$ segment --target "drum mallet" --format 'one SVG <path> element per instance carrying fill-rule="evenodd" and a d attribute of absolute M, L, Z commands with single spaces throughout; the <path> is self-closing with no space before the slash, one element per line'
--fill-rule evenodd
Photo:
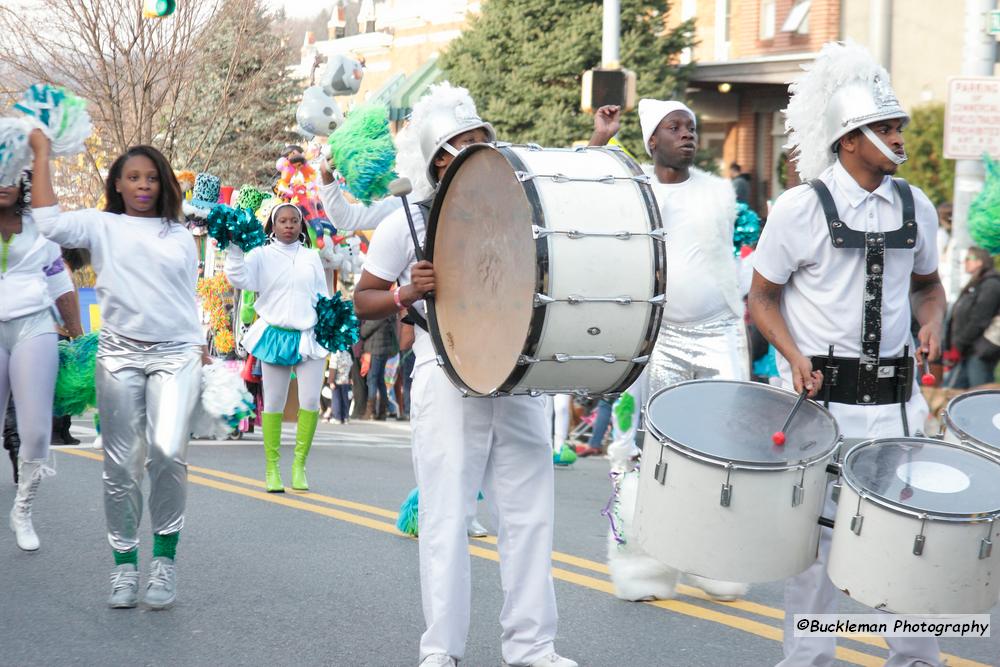
<path fill-rule="evenodd" d="M 935 376 L 930 372 L 928 359 L 926 351 L 923 355 L 922 364 L 923 373 L 921 379 L 921 384 L 924 386 L 931 386 L 935 384 L 936 380 Z"/>
<path fill-rule="evenodd" d="M 809 389 L 804 389 L 797 399 L 794 405 L 780 430 L 776 432 L 772 435 L 772 442 L 778 446 L 783 446 L 786 441 L 786 432 L 796 413 L 808 395 Z"/>
<path fill-rule="evenodd" d="M 412 192 L 412 186 L 410 180 L 406 178 L 397 178 L 389 183 L 388 187 L 390 194 L 401 199 L 403 207 L 408 223 L 417 261 L 424 261 L 424 256 L 423 251 L 419 242 L 414 223 L 406 196 Z"/>

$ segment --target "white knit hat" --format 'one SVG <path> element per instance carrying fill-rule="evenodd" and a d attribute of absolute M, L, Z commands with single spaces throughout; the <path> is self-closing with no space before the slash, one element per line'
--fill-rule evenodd
<path fill-rule="evenodd" d="M 644 147 L 648 155 L 652 156 L 649 147 L 649 140 L 659 124 L 668 114 L 679 110 L 687 112 L 695 121 L 695 113 L 683 103 L 676 101 L 666 101 L 644 98 L 639 101 L 638 110 L 643 139 Z"/>

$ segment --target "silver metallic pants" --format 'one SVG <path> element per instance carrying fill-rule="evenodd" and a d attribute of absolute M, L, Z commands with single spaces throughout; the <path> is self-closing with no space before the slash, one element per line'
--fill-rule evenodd
<path fill-rule="evenodd" d="M 128 551 L 138 546 L 137 530 L 142 514 L 141 484 L 144 464 L 149 474 L 150 484 L 149 502 L 152 528 L 155 534 L 171 534 L 183 528 L 186 497 L 187 469 L 186 457 L 191 413 L 200 397 L 201 371 L 201 351 L 199 346 L 179 342 L 146 343 L 117 336 L 105 330 L 101 334 L 97 355 L 96 384 L 104 453 L 103 485 L 109 545 L 116 551 Z"/>
<path fill-rule="evenodd" d="M 648 397 L 660 389 L 683 381 L 701 379 L 750 380 L 748 342 L 744 322 L 729 312 L 725 315 L 698 323 L 677 324 L 662 322 L 657 340 L 648 365 Z"/>

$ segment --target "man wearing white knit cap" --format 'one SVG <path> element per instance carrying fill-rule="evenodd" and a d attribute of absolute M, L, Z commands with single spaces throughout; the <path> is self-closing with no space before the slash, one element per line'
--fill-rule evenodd
<path fill-rule="evenodd" d="M 843 436 L 852 440 L 895 439 L 916 434 L 927 414 L 927 405 L 915 383 L 914 360 L 937 358 L 946 298 L 937 273 L 937 211 L 921 190 L 891 176 L 906 159 L 902 130 L 910 119 L 893 92 L 887 72 L 858 44 L 827 43 L 806 73 L 793 83 L 785 120 L 794 159 L 804 184 L 786 191 L 776 200 L 757 248 L 749 304 L 757 326 L 779 352 L 779 369 L 784 386 L 823 399 Z M 835 613 L 841 594 L 827 573 L 833 531 L 821 527 L 818 559 L 806 570 L 785 583 L 784 667 L 826 667 L 835 661 L 835 637 L 795 636 L 794 615 Z M 936 666 L 942 664 L 934 637 L 885 637 L 889 647 L 888 667 Z M 900 571 L 922 553 L 908 540 L 880 542 L 881 561 L 867 564 L 874 579 Z M 878 470 L 871 473 L 872 488 L 879 489 L 906 467 L 900 451 L 884 448 L 878 450 Z M 826 497 L 824 516 L 833 517 L 836 507 L 831 484 Z M 911 337 L 911 310 L 921 326 L 917 342 Z M 923 508 L 933 516 L 936 501 Z M 893 601 L 896 591 L 878 599 Z M 851 527 L 862 535 L 861 521 Z M 933 492 L 928 495 L 943 498 L 948 494 Z M 928 460 L 924 466 L 945 466 Z M 859 504 L 858 516 L 868 511 Z M 892 608 L 883 601 L 877 608 Z"/>
<path fill-rule="evenodd" d="M 696 115 L 683 102 L 641 99 L 638 110 L 644 145 L 654 164 L 645 170 L 651 177 L 666 236 L 668 294 L 654 351 L 642 376 L 629 391 L 636 406 L 644 406 L 646 398 L 664 387 L 688 380 L 703 379 L 749 380 L 749 354 L 732 240 L 736 211 L 735 194 L 729 182 L 693 167 L 697 144 Z M 609 550 L 609 565 L 618 596 L 628 599 L 672 597 L 679 572 L 661 565 L 655 566 L 644 554 L 613 548 Z M 719 600 L 732 600 L 745 594 L 747 586 L 686 575 L 691 582 Z M 632 426 L 619 435 L 609 449 L 613 468 L 625 466 L 634 449 L 636 419 L 631 420 Z M 626 522 L 633 508 L 620 508 Z M 611 137 L 605 135 L 590 143 L 604 143 Z"/>

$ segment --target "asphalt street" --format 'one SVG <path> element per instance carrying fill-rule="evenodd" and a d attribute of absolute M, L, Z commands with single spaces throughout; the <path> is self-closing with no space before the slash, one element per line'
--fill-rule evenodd
<path fill-rule="evenodd" d="M 194 441 L 191 446 L 187 522 L 178 547 L 178 603 L 171 611 L 111 610 L 105 604 L 112 559 L 105 537 L 101 490 L 101 452 L 87 446 L 94 434 L 88 420 L 77 420 L 73 430 L 86 444 L 57 449 L 58 476 L 44 481 L 35 508 L 35 524 L 43 546 L 32 555 L 18 550 L 8 529 L 0 534 L 0 666 L 94 665 L 165 666 L 252 665 L 415 666 L 422 624 L 416 541 L 395 531 L 397 508 L 414 485 L 407 423 L 321 424 L 309 463 L 309 493 L 266 494 L 262 489 L 263 454 L 258 434 L 235 441 Z M 557 511 L 553 570 L 560 615 L 556 649 L 587 667 L 765 667 L 781 660 L 781 583 L 754 586 L 745 600 L 727 604 L 710 601 L 700 591 L 683 585 L 676 600 L 629 604 L 614 597 L 605 565 L 608 522 L 599 514 L 610 494 L 606 460 L 586 459 L 556 474 Z M 473 614 L 464 666 L 500 665 L 500 590 L 495 537 L 472 540 Z M 988 639 L 944 639 L 941 643 L 951 667 L 993 665 L 1000 663 L 1000 628 Z M 887 653 L 882 639 L 867 637 L 840 641 L 838 665 L 882 665 Z M 0 498 L 6 513 L 14 494 L 7 463 L 0 460 Z M 144 518 L 140 559 L 144 569 L 151 555 L 148 523 Z M 289 484 L 292 447 L 283 447 L 282 470 Z M 844 597 L 841 612 L 862 614 L 863 608 Z M 479 519 L 492 529 L 488 513 L 481 505 Z M 285 425 L 287 442 L 292 442 L 293 425 Z M 1000 621 L 1000 606 L 991 617 Z"/>

